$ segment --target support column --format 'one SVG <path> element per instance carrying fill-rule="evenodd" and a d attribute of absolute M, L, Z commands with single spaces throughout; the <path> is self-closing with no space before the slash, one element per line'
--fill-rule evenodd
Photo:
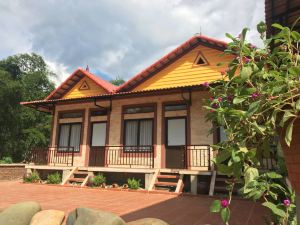
<path fill-rule="evenodd" d="M 196 175 L 190 175 L 191 190 L 191 193 L 196 195 L 197 193 L 198 180 L 198 176 Z"/>
<path fill-rule="evenodd" d="M 296 194 L 296 207 L 297 221 L 300 221 L 300 195 Z"/>
<path fill-rule="evenodd" d="M 72 171 L 69 169 L 64 169 L 62 172 L 62 180 L 63 182 L 70 173 Z"/>
<path fill-rule="evenodd" d="M 148 190 L 153 177 L 153 173 L 149 173 L 147 174 L 146 172 L 145 177 L 145 190 Z"/>

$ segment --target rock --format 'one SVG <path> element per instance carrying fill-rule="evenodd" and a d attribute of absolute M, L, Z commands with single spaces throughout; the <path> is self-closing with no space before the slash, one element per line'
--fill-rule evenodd
<path fill-rule="evenodd" d="M 29 225 L 32 218 L 37 212 L 41 211 L 41 207 L 38 203 L 34 202 L 22 202 L 10 206 L 4 209 L 0 214 L 0 224 L 7 225 Z"/>
<path fill-rule="evenodd" d="M 61 225 L 64 219 L 65 214 L 63 211 L 55 210 L 44 210 L 35 214 L 31 220 L 30 225 Z"/>
<path fill-rule="evenodd" d="M 118 216 L 112 213 L 107 212 L 99 210 L 100 211 L 96 210 L 87 208 L 77 208 L 70 213 L 67 220 L 66 225 L 125 225 L 125 223 L 123 219 L 122 219 Z"/>
<path fill-rule="evenodd" d="M 145 219 L 141 219 L 134 221 L 126 223 L 126 225 L 169 225 L 169 224 L 159 219 L 153 218 L 143 218 Z"/>

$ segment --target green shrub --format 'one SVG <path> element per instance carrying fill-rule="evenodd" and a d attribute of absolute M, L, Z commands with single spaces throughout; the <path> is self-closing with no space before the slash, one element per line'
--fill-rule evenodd
<path fill-rule="evenodd" d="M 26 177 L 24 178 L 24 182 L 29 183 L 36 183 L 40 181 L 40 179 L 39 175 L 37 171 L 34 171 Z"/>
<path fill-rule="evenodd" d="M 128 178 L 127 183 L 128 183 L 128 187 L 131 189 L 139 189 L 140 188 L 140 184 L 141 180 L 137 180 L 134 178 Z"/>
<path fill-rule="evenodd" d="M 47 177 L 47 183 L 50 184 L 60 184 L 62 182 L 62 178 L 60 173 L 56 172 L 52 174 L 49 174 Z"/>
<path fill-rule="evenodd" d="M 94 187 L 98 187 L 102 185 L 106 182 L 106 177 L 102 174 L 101 174 L 94 176 L 92 179 L 92 184 Z"/>
<path fill-rule="evenodd" d="M 9 164 L 13 163 L 12 158 L 10 157 L 4 157 L 0 160 L 0 164 Z"/>

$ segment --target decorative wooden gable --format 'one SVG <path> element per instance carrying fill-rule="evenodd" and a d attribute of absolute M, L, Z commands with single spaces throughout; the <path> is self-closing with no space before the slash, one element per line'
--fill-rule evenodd
<path fill-rule="evenodd" d="M 231 61 L 234 56 L 230 55 L 222 55 L 223 51 L 227 48 L 227 43 L 215 39 L 200 35 L 196 35 L 191 38 L 159 60 L 148 67 L 118 88 L 117 92 L 139 91 L 150 90 L 155 90 L 200 85 L 205 82 L 212 82 L 222 77 L 221 71 L 226 70 L 229 62 Z M 224 62 L 223 66 L 217 66 L 219 62 Z"/>
<path fill-rule="evenodd" d="M 108 93 L 103 88 L 98 85 L 88 77 L 86 77 L 81 80 L 63 96 L 63 99 L 71 98 L 75 98 L 82 97 L 98 95 Z"/>
<path fill-rule="evenodd" d="M 100 95 L 105 94 L 112 93 L 116 90 L 116 86 L 102 79 L 83 69 L 79 68 L 72 73 L 65 81 L 48 96 L 45 100 L 62 99 L 75 98 L 79 98 L 83 97 Z"/>
<path fill-rule="evenodd" d="M 199 46 L 195 48 L 178 59 L 137 86 L 132 91 L 136 91 L 157 89 L 172 88 L 177 87 L 198 85 L 206 82 L 211 82 L 221 78 L 221 71 L 226 69 L 228 62 L 232 61 L 232 56 L 221 56 L 222 52 L 221 51 L 204 46 L 199 45 Z M 221 62 L 225 63 L 222 66 L 218 66 L 216 65 Z"/>

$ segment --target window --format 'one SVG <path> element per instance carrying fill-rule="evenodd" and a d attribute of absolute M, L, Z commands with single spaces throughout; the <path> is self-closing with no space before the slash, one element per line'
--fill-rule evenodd
<path fill-rule="evenodd" d="M 169 104 L 171 105 L 166 105 L 165 107 L 165 111 L 174 111 L 181 110 L 185 110 L 187 109 L 187 105 L 185 104 Z"/>
<path fill-rule="evenodd" d="M 143 113 L 154 112 L 154 107 L 152 106 L 143 106 L 141 107 L 129 107 L 125 108 L 124 113 L 127 114 Z"/>
<path fill-rule="evenodd" d="M 91 116 L 102 116 L 107 115 L 107 110 L 105 109 L 101 110 L 95 110 L 91 111 Z"/>
<path fill-rule="evenodd" d="M 208 63 L 207 62 L 201 53 L 199 53 L 195 61 L 195 65 L 207 65 Z"/>
<path fill-rule="evenodd" d="M 135 120 L 125 120 L 124 123 L 125 123 L 124 130 L 124 144 L 130 147 L 126 147 L 125 151 L 133 151 L 133 149 L 136 151 L 141 151 L 150 150 L 151 146 L 153 143 L 153 120 L 151 119 L 139 119 Z M 130 148 L 134 146 L 139 146 L 139 148 Z"/>
<path fill-rule="evenodd" d="M 84 115 L 83 114 L 82 112 L 67 112 L 63 113 L 60 113 L 59 116 L 61 118 L 80 118 Z"/>
<path fill-rule="evenodd" d="M 80 150 L 81 132 L 81 123 L 72 123 L 68 124 L 60 124 L 59 131 L 59 137 L 58 146 L 60 151 L 72 151 L 72 146 L 74 149 L 74 151 L 78 151 Z"/>
<path fill-rule="evenodd" d="M 92 134 L 91 145 L 94 146 L 105 146 L 106 140 L 106 122 L 99 122 L 97 123 L 93 123 L 92 126 Z"/>

